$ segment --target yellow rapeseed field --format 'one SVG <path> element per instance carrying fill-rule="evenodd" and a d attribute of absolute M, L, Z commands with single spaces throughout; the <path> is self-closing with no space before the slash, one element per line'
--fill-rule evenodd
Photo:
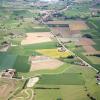
<path fill-rule="evenodd" d="M 53 58 L 66 57 L 71 56 L 73 54 L 69 51 L 61 52 L 58 51 L 58 49 L 44 49 L 42 50 L 37 50 L 37 52 L 46 56 L 52 57 Z"/>

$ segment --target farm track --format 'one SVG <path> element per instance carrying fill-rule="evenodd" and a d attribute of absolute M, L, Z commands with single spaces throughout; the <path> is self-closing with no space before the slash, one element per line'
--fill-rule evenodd
<path fill-rule="evenodd" d="M 23 100 L 27 99 L 25 100 L 33 100 L 34 95 L 34 91 L 31 89 L 26 89 L 20 93 L 24 94 L 22 93 L 24 93 L 28 96 L 24 97 L 20 96 L 18 97 L 16 97 L 12 100 L 21 100 L 19 99 Z M 30 93 L 29 95 L 28 90 L 32 92 L 31 93 L 32 95 L 30 97 Z"/>

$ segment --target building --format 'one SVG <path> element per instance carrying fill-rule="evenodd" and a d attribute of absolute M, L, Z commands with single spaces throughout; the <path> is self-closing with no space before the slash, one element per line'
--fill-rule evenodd
<path fill-rule="evenodd" d="M 16 70 L 14 69 L 7 69 L 3 71 L 1 75 L 1 77 L 6 78 L 13 78 L 15 75 L 16 74 Z"/>

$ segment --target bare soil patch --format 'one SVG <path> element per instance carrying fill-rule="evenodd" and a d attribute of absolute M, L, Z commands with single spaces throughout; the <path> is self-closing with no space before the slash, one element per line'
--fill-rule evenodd
<path fill-rule="evenodd" d="M 60 37 L 66 38 L 65 37 L 67 38 L 69 36 L 73 37 L 78 34 L 80 34 L 80 31 L 77 30 L 73 31 L 69 31 L 71 30 L 67 27 L 52 27 L 51 29 L 54 34 L 59 36 Z"/>
<path fill-rule="evenodd" d="M 83 47 L 86 52 L 86 53 L 95 52 L 96 52 L 96 49 L 91 46 L 83 46 Z"/>
<path fill-rule="evenodd" d="M 95 42 L 88 38 L 80 38 L 79 41 L 76 42 L 76 45 L 89 46 L 96 44 L 95 43 Z"/>
<path fill-rule="evenodd" d="M 31 67 L 30 71 L 42 70 L 49 69 L 55 69 L 64 64 L 62 63 L 64 62 L 58 61 L 60 60 L 50 58 L 45 56 L 33 56 L 29 58 L 29 60 L 31 63 Z"/>
<path fill-rule="evenodd" d="M 60 21 L 48 21 L 47 24 L 67 24 L 67 22 L 66 21 L 62 21 L 58 20 Z"/>
<path fill-rule="evenodd" d="M 27 33 L 27 37 L 23 40 L 22 39 L 21 45 L 33 44 L 38 43 L 47 42 L 52 41 L 52 39 L 53 35 L 49 32 L 41 32 L 39 33 Z"/>
<path fill-rule="evenodd" d="M 88 27 L 84 21 L 74 21 L 70 22 L 69 26 L 70 30 L 84 30 L 88 29 Z"/>
<path fill-rule="evenodd" d="M 0 77 L 0 98 L 3 97 L 1 98 L 6 98 L 2 100 L 6 100 L 9 95 L 10 94 L 12 94 L 10 93 L 14 91 L 12 90 L 14 90 L 16 86 L 16 82 L 14 80 L 6 79 L 1 79 Z"/>

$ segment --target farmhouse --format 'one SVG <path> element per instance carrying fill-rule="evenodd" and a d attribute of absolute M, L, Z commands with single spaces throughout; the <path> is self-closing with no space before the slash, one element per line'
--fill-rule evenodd
<path fill-rule="evenodd" d="M 3 71 L 1 76 L 5 78 L 13 78 L 15 76 L 16 70 L 14 69 L 7 69 Z"/>
<path fill-rule="evenodd" d="M 92 8 L 90 9 L 91 11 L 91 15 L 94 16 L 96 16 L 99 12 L 100 14 L 100 9 L 98 8 Z"/>

